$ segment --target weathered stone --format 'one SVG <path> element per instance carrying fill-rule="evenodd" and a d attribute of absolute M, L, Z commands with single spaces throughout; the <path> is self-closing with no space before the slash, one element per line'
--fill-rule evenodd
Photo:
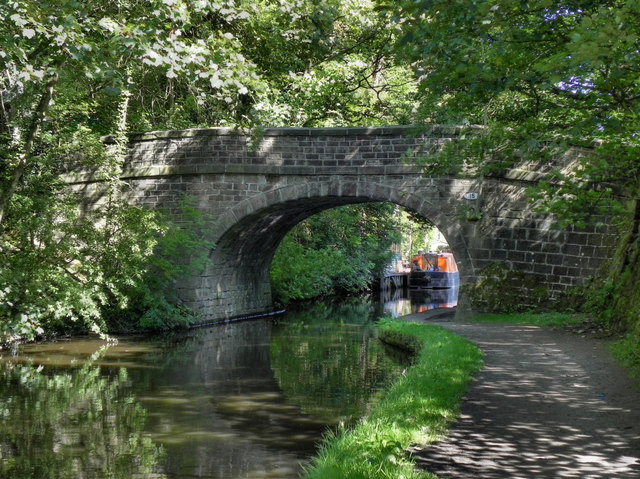
<path fill-rule="evenodd" d="M 463 129 L 455 127 L 433 127 L 426 133 L 411 127 L 381 127 L 377 128 L 267 128 L 253 139 L 229 129 L 201 129 L 182 131 L 153 132 L 132 136 L 123 175 L 129 188 L 125 194 L 131 203 L 174 211 L 185 194 L 195 197 L 197 206 L 216 219 L 209 232 L 218 245 L 211 254 L 213 264 L 200 276 L 177 284 L 177 291 L 182 302 L 200 313 L 207 320 L 264 312 L 272 307 L 268 269 L 274 253 L 285 234 L 301 220 L 326 209 L 347 204 L 374 201 L 389 201 L 410 209 L 433 222 L 444 234 L 457 260 L 463 284 L 474 285 L 482 269 L 500 262 L 502 279 L 523 278 L 522 285 L 512 288 L 513 297 L 532 297 L 532 301 L 553 300 L 569 288 L 585 282 L 611 254 L 615 231 L 606 221 L 580 229 L 557 230 L 551 217 L 534 213 L 526 198 L 528 183 L 542 178 L 553 167 L 523 164 L 499 177 L 479 179 L 459 178 L 424 178 L 419 167 L 404 160 L 425 155 L 456 139 Z M 87 205 L 99 204 L 106 189 L 97 181 L 93 171 L 78 171 L 64 177 L 74 190 L 87 198 Z M 479 221 L 468 221 L 463 213 L 471 208 L 481 214 Z M 464 199 L 467 193 L 479 194 L 476 200 Z M 563 161 L 575 161 L 575 155 L 568 155 Z"/>

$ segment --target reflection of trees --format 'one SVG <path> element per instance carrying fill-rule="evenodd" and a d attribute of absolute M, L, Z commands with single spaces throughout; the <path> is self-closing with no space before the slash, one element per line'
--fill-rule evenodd
<path fill-rule="evenodd" d="M 371 319 L 372 306 L 360 300 L 356 302 L 344 302 L 329 306 L 324 303 L 316 305 L 305 305 L 305 313 L 298 313 L 295 323 L 289 322 L 282 328 L 273 328 L 271 346 L 271 365 L 280 387 L 289 400 L 297 404 L 307 413 L 331 422 L 341 419 L 352 420 L 363 415 L 371 401 L 371 394 L 389 384 L 398 373 L 399 367 L 385 355 L 384 350 L 378 341 L 375 324 Z"/>
<path fill-rule="evenodd" d="M 98 478 L 107 477 L 122 478 L 155 473 L 163 452 L 142 432 L 146 412 L 127 391 L 128 373 L 123 367 L 107 377 L 94 362 L 101 352 L 97 352 L 83 367 L 73 370 L 48 370 L 28 364 L 7 363 L 0 365 L 0 476 L 19 479 L 36 477 L 49 478 Z"/>

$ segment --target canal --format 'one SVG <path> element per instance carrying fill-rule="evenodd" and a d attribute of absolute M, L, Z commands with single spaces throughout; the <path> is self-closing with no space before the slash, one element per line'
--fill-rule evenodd
<path fill-rule="evenodd" d="M 313 303 L 291 310 L 281 316 L 226 324 L 149 338 L 121 338 L 114 344 L 84 338 L 25 346 L 13 352 L 0 352 L 0 478 L 24 479 L 37 477 L 58 478 L 297 478 L 326 430 L 358 420 L 375 402 L 375 397 L 399 375 L 407 362 L 386 350 L 377 339 L 376 320 L 383 315 L 397 316 L 452 303 L 414 292 L 411 297 L 396 294 Z"/>

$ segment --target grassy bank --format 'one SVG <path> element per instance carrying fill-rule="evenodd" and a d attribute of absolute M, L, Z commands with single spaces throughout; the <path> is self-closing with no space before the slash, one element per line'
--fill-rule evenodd
<path fill-rule="evenodd" d="M 577 326 L 586 322 L 586 317 L 582 315 L 570 313 L 556 312 L 539 313 L 533 312 L 527 312 L 523 313 L 505 313 L 487 314 L 480 316 L 468 318 L 472 322 L 482 322 L 506 324 L 510 324 L 529 325 L 545 327 L 560 327 Z"/>
<path fill-rule="evenodd" d="M 382 340 L 411 350 L 415 353 L 414 363 L 380 400 L 372 412 L 352 428 L 339 431 L 327 437 L 319 453 L 309 466 L 304 477 L 308 479 L 328 479 L 345 478 L 354 479 L 399 478 L 410 479 L 434 477 L 426 472 L 416 471 L 406 449 L 413 444 L 426 444 L 442 437 L 451 421 L 457 417 L 459 403 L 471 377 L 482 365 L 481 352 L 470 342 L 437 326 L 412 323 L 394 320 L 381 320 L 380 335 Z"/>
<path fill-rule="evenodd" d="M 619 363 L 621 365 L 628 370 L 631 376 L 640 382 L 640 337 L 632 334 L 627 334 L 626 336 L 612 343 L 610 346 L 611 351 L 613 355 Z"/>

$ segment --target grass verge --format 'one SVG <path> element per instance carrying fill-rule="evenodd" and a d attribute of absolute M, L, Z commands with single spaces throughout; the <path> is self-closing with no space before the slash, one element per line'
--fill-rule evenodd
<path fill-rule="evenodd" d="M 586 317 L 582 315 L 570 313 L 556 312 L 540 313 L 530 312 L 524 313 L 511 313 L 489 314 L 476 317 L 472 317 L 468 319 L 471 322 L 482 322 L 506 324 L 527 325 L 546 327 L 558 327 L 577 326 L 585 323 Z"/>
<path fill-rule="evenodd" d="M 627 369 L 631 378 L 632 376 L 640 386 L 640 337 L 630 333 L 621 339 L 612 343 L 610 346 L 611 353 L 621 366 Z"/>
<path fill-rule="evenodd" d="M 415 355 L 414 363 L 394 385 L 386 392 L 372 412 L 352 428 L 340 430 L 327 436 L 318 454 L 307 468 L 304 479 L 335 479 L 339 478 L 360 479 L 422 479 L 436 477 L 426 472 L 416 470 L 407 450 L 413 444 L 427 444 L 443 437 L 449 424 L 457 417 L 459 404 L 471 377 L 482 365 L 481 352 L 470 342 L 437 326 L 383 319 L 379 327 L 381 340 L 410 349 Z"/>

